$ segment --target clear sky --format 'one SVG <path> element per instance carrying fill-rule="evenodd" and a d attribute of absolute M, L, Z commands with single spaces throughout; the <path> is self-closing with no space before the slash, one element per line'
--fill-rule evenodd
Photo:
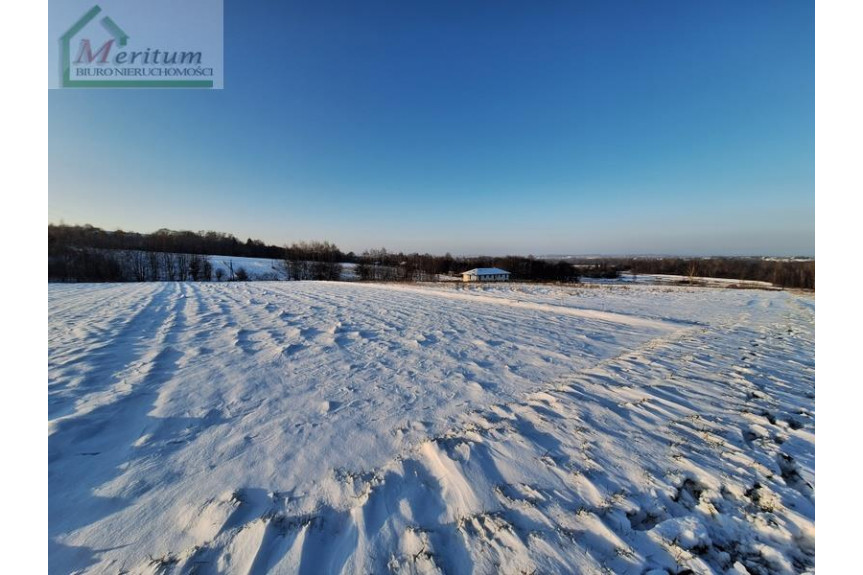
<path fill-rule="evenodd" d="M 814 4 L 797 1 L 516 2 L 455 0 L 303 2 L 225 0 L 225 89 L 220 91 L 168 90 L 51 90 L 49 94 L 49 220 L 147 232 L 162 228 L 224 231 L 281 245 L 303 239 L 330 240 L 346 251 L 373 248 L 460 254 L 723 254 L 814 255 Z"/>

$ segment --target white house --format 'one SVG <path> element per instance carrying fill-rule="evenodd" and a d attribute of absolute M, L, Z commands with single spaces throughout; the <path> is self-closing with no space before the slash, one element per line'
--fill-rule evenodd
<path fill-rule="evenodd" d="M 504 270 L 497 268 L 476 268 L 462 273 L 462 278 L 463 282 L 477 282 L 500 281 L 509 281 L 510 273 Z"/>

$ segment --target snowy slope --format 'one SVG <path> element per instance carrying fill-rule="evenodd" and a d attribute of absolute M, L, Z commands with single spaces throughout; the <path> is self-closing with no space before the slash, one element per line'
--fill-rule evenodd
<path fill-rule="evenodd" d="M 647 286 L 552 287 L 511 285 L 475 289 L 308 282 L 256 283 L 49 285 L 49 555 L 51 572 L 353 573 L 642 572 L 649 570 L 711 572 L 792 573 L 814 568 L 814 297 L 781 292 Z"/>
<path fill-rule="evenodd" d="M 207 256 L 213 267 L 213 273 L 221 269 L 226 280 L 230 277 L 231 265 L 235 273 L 242 267 L 249 275 L 250 280 L 256 281 L 263 280 L 287 280 L 287 275 L 283 261 L 264 258 L 255 258 L 211 255 Z M 351 281 L 356 279 L 356 263 L 340 263 L 342 269 L 341 280 Z"/>
<path fill-rule="evenodd" d="M 256 258 L 229 256 L 220 256 L 212 255 L 207 257 L 213 267 L 214 274 L 221 269 L 225 279 L 230 278 L 230 271 L 232 266 L 235 273 L 242 267 L 249 275 L 250 279 L 255 280 L 261 279 L 278 280 L 286 279 L 285 269 L 282 261 L 265 258 Z"/>

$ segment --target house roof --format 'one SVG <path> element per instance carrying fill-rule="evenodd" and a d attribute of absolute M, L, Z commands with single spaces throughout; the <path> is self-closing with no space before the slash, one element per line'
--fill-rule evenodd
<path fill-rule="evenodd" d="M 466 274 L 473 275 L 492 275 L 505 274 L 509 275 L 511 272 L 498 268 L 475 268 L 461 273 L 462 275 Z"/>

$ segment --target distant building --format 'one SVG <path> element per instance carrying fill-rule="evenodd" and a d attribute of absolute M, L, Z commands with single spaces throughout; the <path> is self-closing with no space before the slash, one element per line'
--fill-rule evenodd
<path fill-rule="evenodd" d="M 505 281 L 509 281 L 510 276 L 510 272 L 497 268 L 476 268 L 462 273 L 462 282 L 482 282 Z"/>

